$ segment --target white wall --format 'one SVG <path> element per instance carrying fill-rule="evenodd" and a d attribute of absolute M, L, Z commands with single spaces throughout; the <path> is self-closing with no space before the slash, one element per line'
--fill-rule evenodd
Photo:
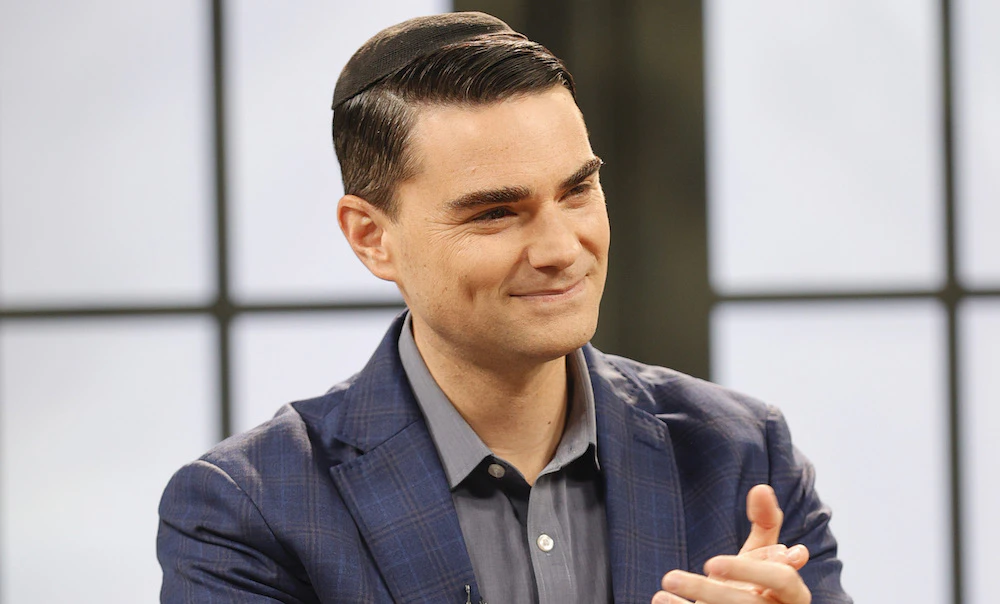
<path fill-rule="evenodd" d="M 942 20 L 939 3 L 931 0 L 758 0 L 710 0 L 706 5 L 708 171 L 711 281 L 716 292 L 732 300 L 719 305 L 712 315 L 712 360 L 715 379 L 783 407 L 797 442 L 817 464 L 819 493 L 834 507 L 833 529 L 841 540 L 845 585 L 858 601 L 943 602 L 952 600 L 947 311 L 935 296 L 946 280 Z M 1000 282 L 1000 145 L 1000 70 L 1000 7 L 988 0 L 952 1 L 958 280 L 966 289 L 997 289 Z M 1000 301 L 996 296 L 963 302 L 957 312 L 964 518 L 965 604 L 992 602 L 990 571 L 1000 560 L 992 547 L 999 535 L 994 512 L 1000 497 L 994 484 L 1000 452 L 991 436 L 997 432 L 997 323 Z M 795 301 L 793 295 L 896 292 L 909 291 L 913 299 L 876 298 L 838 301 Z M 785 299 L 773 302 L 749 300 L 755 296 Z"/>
<path fill-rule="evenodd" d="M 939 4 L 930 0 L 712 1 L 706 2 L 711 282 L 721 294 L 914 289 L 931 291 L 944 280 Z M 193 0 L 163 2 L 0 2 L 0 303 L 5 309 L 204 304 L 216 296 L 209 3 Z M 207 315 L 94 319 L 5 319 L 0 329 L 0 599 L 6 604 L 43 601 L 124 602 L 155 600 L 160 576 L 154 557 L 157 499 L 171 472 L 213 444 L 218 430 L 217 327 Z M 944 328 L 941 308 L 929 297 L 915 300 L 836 303 L 726 303 L 713 314 L 713 360 L 718 379 L 784 407 L 797 441 L 818 464 L 821 494 L 835 506 L 834 528 L 843 541 L 846 584 L 860 601 L 945 601 L 949 599 Z M 332 212 L 341 188 L 329 136 L 329 100 L 338 71 L 361 41 L 380 27 L 412 15 L 446 10 L 443 1 L 309 2 L 226 2 L 231 290 L 244 303 L 399 300 L 393 288 L 367 275 L 340 239 Z M 999 115 L 1000 11 L 988 0 L 955 0 L 956 137 L 960 276 L 965 287 L 1000 287 Z M 390 319 L 391 312 L 243 315 L 233 324 L 233 411 L 237 429 L 256 424 L 284 402 L 318 393 L 361 367 Z M 995 483 L 997 416 L 1000 301 L 985 299 L 963 305 L 960 312 L 968 603 L 989 603 L 989 571 L 999 560 L 990 546 L 1000 537 Z"/>
<path fill-rule="evenodd" d="M 0 305 L 4 310 L 203 305 L 215 299 L 216 261 L 210 3 L 199 0 L 152 2 L 103 0 L 81 3 L 0 1 Z M 87 318 L 6 318 L 0 328 L 0 601 L 9 604 L 44 602 L 155 602 L 161 575 L 155 557 L 158 497 L 172 472 L 210 447 L 219 436 L 218 326 L 208 314 Z M 341 67 L 361 42 L 384 26 L 418 14 L 446 11 L 451 4 L 442 0 L 358 2 L 311 1 L 294 3 L 225 2 L 226 19 L 231 291 L 243 303 L 383 302 L 400 300 L 394 288 L 368 275 L 343 242 L 333 214 L 341 186 L 330 138 L 330 98 Z M 240 316 L 233 324 L 233 415 L 239 429 L 264 421 L 284 402 L 319 394 L 362 367 L 394 314 L 388 310 Z"/>
<path fill-rule="evenodd" d="M 911 602 L 948 602 L 951 594 L 950 567 L 951 553 L 948 458 L 948 435 L 945 315 L 935 301 L 919 300 L 898 302 L 734 303 L 721 305 L 713 315 L 713 363 L 715 380 L 779 406 L 787 417 L 794 441 L 816 465 L 818 493 L 833 508 L 832 528 L 840 543 L 840 555 L 844 562 L 843 585 L 858 601 Z"/>

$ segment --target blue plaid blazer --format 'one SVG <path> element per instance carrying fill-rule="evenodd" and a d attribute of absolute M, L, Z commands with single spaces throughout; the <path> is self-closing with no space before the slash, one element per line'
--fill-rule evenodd
<path fill-rule="evenodd" d="M 479 602 L 478 588 L 441 463 L 407 381 L 396 349 L 401 319 L 393 325 L 364 370 L 319 398 L 285 405 L 269 423 L 226 440 L 175 474 L 162 496 L 157 551 L 163 574 L 162 602 L 321 602 L 352 603 L 391 602 L 464 603 L 471 588 L 471 602 Z M 717 386 L 665 369 L 603 354 L 588 345 L 585 352 L 595 393 L 599 460 L 606 486 L 609 550 L 615 603 L 649 603 L 664 573 L 675 568 L 698 570 L 711 555 L 736 552 L 750 531 L 744 508 L 747 491 L 758 482 L 772 484 L 785 514 L 781 542 L 807 544 L 813 558 L 801 572 L 817 603 L 851 602 L 841 589 L 835 541 L 828 528 L 830 514 L 813 489 L 813 469 L 791 444 L 787 426 L 777 410 Z"/>

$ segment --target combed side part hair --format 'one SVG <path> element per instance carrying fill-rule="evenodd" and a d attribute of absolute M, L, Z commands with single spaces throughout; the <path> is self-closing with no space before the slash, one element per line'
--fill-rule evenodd
<path fill-rule="evenodd" d="M 333 136 L 336 154 L 340 163 L 345 193 L 362 197 L 394 219 L 399 214 L 395 193 L 397 185 L 414 174 L 415 163 L 409 152 L 409 137 L 417 110 L 421 105 L 434 104 L 477 105 L 502 101 L 517 95 L 548 90 L 554 86 L 564 86 L 576 97 L 572 77 L 562 62 L 541 45 L 516 36 L 502 35 L 487 35 L 442 47 L 343 103 L 334 111 Z"/>

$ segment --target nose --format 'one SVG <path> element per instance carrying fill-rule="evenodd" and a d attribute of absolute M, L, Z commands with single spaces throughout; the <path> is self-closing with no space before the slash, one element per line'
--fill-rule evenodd
<path fill-rule="evenodd" d="M 549 206 L 539 211 L 535 217 L 528 235 L 527 254 L 529 264 L 535 269 L 553 268 L 561 270 L 569 267 L 576 261 L 582 248 L 575 224 L 569 212 L 557 206 Z"/>

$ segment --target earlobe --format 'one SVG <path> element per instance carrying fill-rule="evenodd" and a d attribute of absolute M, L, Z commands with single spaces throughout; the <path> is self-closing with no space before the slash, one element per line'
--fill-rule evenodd
<path fill-rule="evenodd" d="M 395 281 L 394 260 L 386 229 L 390 221 L 386 214 L 364 199 L 353 195 L 346 195 L 340 199 L 337 209 L 337 219 L 342 232 L 356 255 L 375 276 L 388 281 Z"/>

